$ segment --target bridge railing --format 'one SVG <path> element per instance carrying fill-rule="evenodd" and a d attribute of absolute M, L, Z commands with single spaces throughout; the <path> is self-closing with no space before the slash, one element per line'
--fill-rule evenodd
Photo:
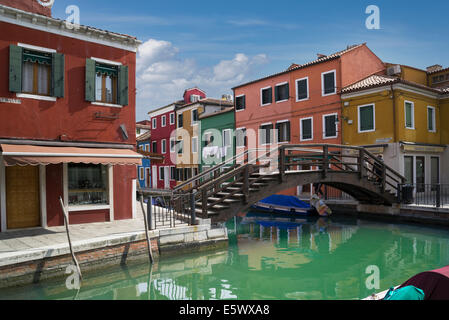
<path fill-rule="evenodd" d="M 286 173 L 297 170 L 317 170 L 322 171 L 324 179 L 328 172 L 350 172 L 359 174 L 360 178 L 365 178 L 379 185 L 380 191 L 383 192 L 390 191 L 398 195 L 400 191 L 400 185 L 405 182 L 405 178 L 399 173 L 385 164 L 383 160 L 368 151 L 362 147 L 327 144 L 291 145 L 281 146 L 279 150 L 279 169 L 281 182 Z"/>

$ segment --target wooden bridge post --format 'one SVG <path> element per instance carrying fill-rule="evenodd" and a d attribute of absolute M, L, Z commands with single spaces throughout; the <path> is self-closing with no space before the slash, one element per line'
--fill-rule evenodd
<path fill-rule="evenodd" d="M 366 169 L 364 165 L 365 153 L 365 148 L 364 150 L 363 148 L 359 150 L 358 164 L 359 178 L 362 179 L 366 174 Z"/>
<path fill-rule="evenodd" d="M 323 146 L 323 166 L 322 170 L 323 174 L 323 178 L 324 180 L 327 176 L 328 171 L 329 167 L 329 147 L 330 146 L 327 145 Z"/>
<path fill-rule="evenodd" d="M 382 165 L 382 169 L 381 184 L 381 188 L 383 194 L 386 190 L 386 167 L 385 163 L 380 164 Z"/>
<path fill-rule="evenodd" d="M 285 148 L 286 147 L 282 146 L 278 149 L 279 155 L 278 167 L 279 169 L 279 179 L 281 183 L 284 182 L 285 178 Z"/>
<path fill-rule="evenodd" d="M 251 165 L 246 165 L 243 172 L 243 187 L 242 191 L 244 196 L 243 199 L 244 204 L 247 204 L 249 199 L 249 166 Z"/>
<path fill-rule="evenodd" d="M 202 211 L 202 218 L 206 218 L 208 214 L 207 213 L 207 191 L 206 189 L 202 189 L 201 191 L 201 195 Z"/>

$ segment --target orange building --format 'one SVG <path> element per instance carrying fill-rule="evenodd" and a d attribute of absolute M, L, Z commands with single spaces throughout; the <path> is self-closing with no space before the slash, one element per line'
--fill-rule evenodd
<path fill-rule="evenodd" d="M 248 148 L 263 148 L 274 147 L 278 144 L 300 144 L 319 143 L 342 144 L 341 121 L 341 88 L 384 70 L 386 65 L 364 44 L 347 47 L 345 50 L 329 55 L 318 55 L 318 59 L 301 65 L 293 64 L 286 70 L 276 74 L 234 87 L 236 130 L 236 136 L 246 135 L 246 139 L 237 138 L 236 155 Z"/>

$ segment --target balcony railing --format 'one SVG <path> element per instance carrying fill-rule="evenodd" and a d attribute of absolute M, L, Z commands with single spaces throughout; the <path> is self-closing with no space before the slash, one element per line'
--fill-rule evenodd
<path fill-rule="evenodd" d="M 401 203 L 411 205 L 421 206 L 428 207 L 445 208 L 449 208 L 449 184 L 405 184 L 400 186 L 400 197 Z"/>

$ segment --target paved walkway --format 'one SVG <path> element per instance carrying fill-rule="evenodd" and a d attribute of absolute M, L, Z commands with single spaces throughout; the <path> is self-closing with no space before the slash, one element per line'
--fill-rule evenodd
<path fill-rule="evenodd" d="M 48 256 L 50 251 L 52 256 L 58 253 L 54 251 L 67 251 L 68 245 L 66 230 L 65 226 L 60 227 L 42 228 L 15 231 L 11 231 L 0 233 L 0 266 L 11 263 L 4 262 L 20 256 L 27 257 L 39 255 Z M 79 248 L 93 243 L 110 242 L 118 243 L 130 239 L 141 239 L 145 234 L 145 230 L 143 216 L 139 202 L 136 207 L 137 219 L 110 222 L 86 224 L 80 225 L 70 225 L 70 234 L 73 246 Z M 164 229 L 171 227 L 168 220 L 163 226 L 161 222 L 157 222 L 157 230 Z M 185 227 L 187 224 L 177 221 L 176 227 Z M 152 237 L 154 231 L 149 233 Z M 18 262 L 24 260 L 19 258 Z"/>

